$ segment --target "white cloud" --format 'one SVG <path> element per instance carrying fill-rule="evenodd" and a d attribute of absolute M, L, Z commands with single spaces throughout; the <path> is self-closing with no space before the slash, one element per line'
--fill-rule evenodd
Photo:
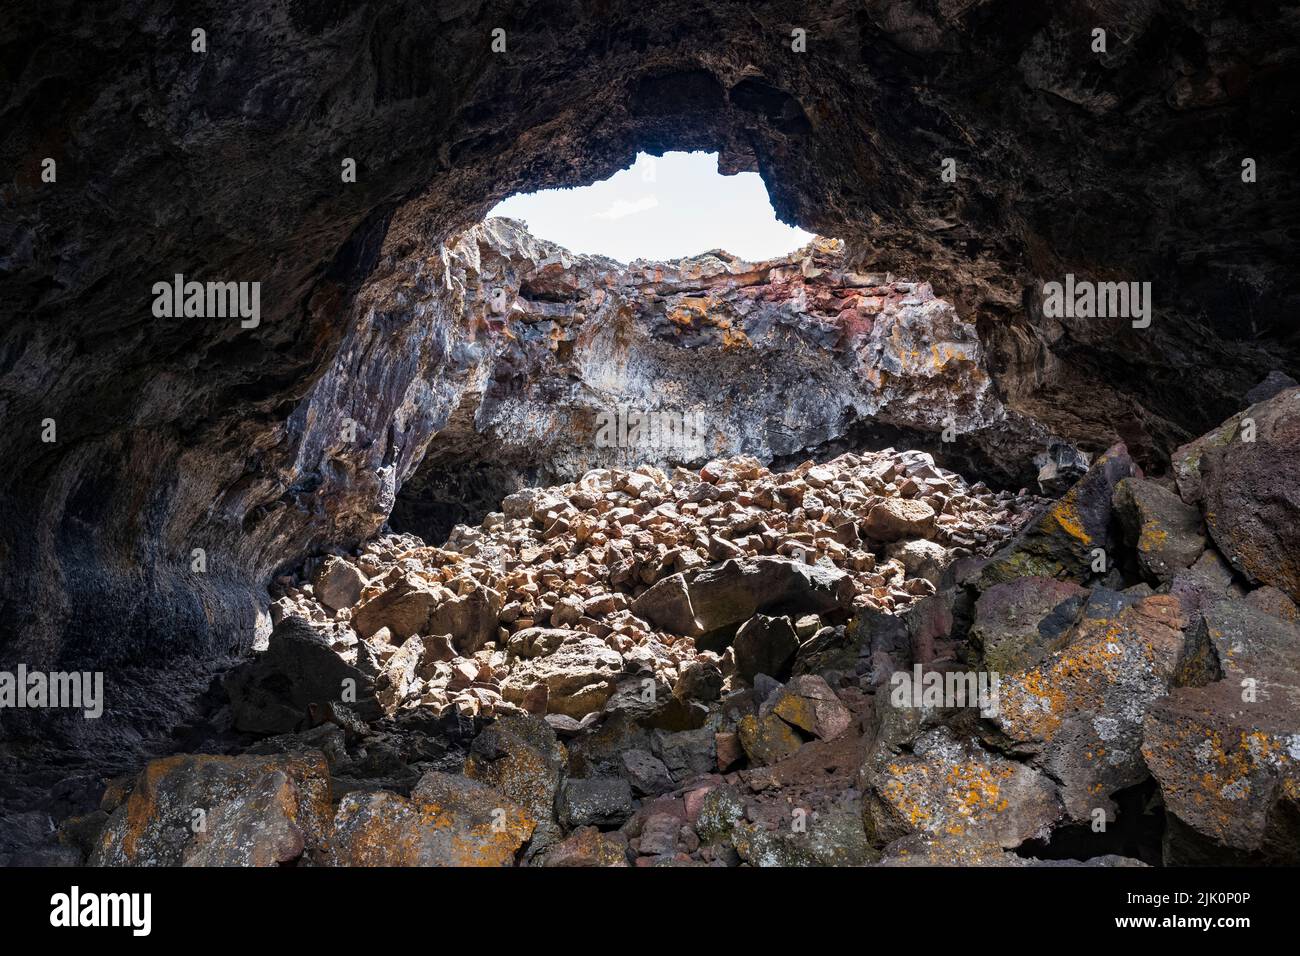
<path fill-rule="evenodd" d="M 656 196 L 651 195 L 632 201 L 617 199 L 607 207 L 604 211 L 594 214 L 593 218 L 608 220 L 616 220 L 658 207 L 659 201 Z"/>
<path fill-rule="evenodd" d="M 668 260 L 721 248 L 751 262 L 782 255 L 809 242 L 811 235 L 777 220 L 764 183 L 755 172 L 722 177 L 717 170 L 717 154 L 670 152 L 655 158 L 640 153 L 633 165 L 605 180 L 584 187 L 546 190 L 507 198 L 489 213 L 527 221 L 533 234 L 580 254 L 599 254 L 626 263 L 638 258 Z"/>

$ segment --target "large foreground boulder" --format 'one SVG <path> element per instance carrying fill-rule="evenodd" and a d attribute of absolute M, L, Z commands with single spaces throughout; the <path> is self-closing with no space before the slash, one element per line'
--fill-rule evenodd
<path fill-rule="evenodd" d="M 341 801 L 334 822 L 328 861 L 335 866 L 421 866 L 494 867 L 514 865 L 517 853 L 533 833 L 535 821 L 525 810 L 492 788 L 463 776 L 431 771 L 420 778 L 409 799 L 388 791 L 348 793 Z"/>
<path fill-rule="evenodd" d="M 1056 786 L 1047 776 L 1026 765 L 989 752 L 975 739 L 962 737 L 944 725 L 916 736 L 909 752 L 878 751 L 863 769 L 864 798 L 863 813 L 867 834 L 878 846 L 915 834 L 931 837 L 971 839 L 1009 849 L 1031 839 L 1045 837 L 1064 813 Z"/>
<path fill-rule="evenodd" d="M 1018 749 L 1032 755 L 1032 763 L 1061 784 L 1061 797 L 1072 821 L 1089 823 L 1100 808 L 1112 822 L 1118 809 L 1111 797 L 1117 791 L 1139 783 L 1148 775 L 1141 754 L 1143 716 L 1168 693 L 1183 657 L 1185 620 L 1179 601 L 1165 594 L 1132 601 L 1126 596 L 1099 590 L 1094 592 L 1064 647 L 1027 670 L 1002 674 L 993 722 Z"/>
<path fill-rule="evenodd" d="M 558 841 L 561 833 L 554 819 L 557 794 L 568 754 L 546 721 L 538 717 L 507 715 L 499 717 L 474 739 L 464 769 L 465 775 L 494 789 L 521 807 L 537 823 L 530 845 L 530 851 L 547 847 Z"/>
<path fill-rule="evenodd" d="M 1248 581 L 1272 585 L 1300 601 L 1300 388 L 1292 388 L 1253 406 L 1208 435 L 1178 450 L 1174 461 L 1183 498 L 1201 502 L 1209 532 L 1220 552 Z"/>
<path fill-rule="evenodd" d="M 319 846 L 329 827 L 331 812 L 329 769 L 324 755 L 316 752 L 268 756 L 179 755 L 149 762 L 129 796 L 111 815 L 88 862 L 96 866 L 274 866 L 297 860 L 309 846 Z"/>
<path fill-rule="evenodd" d="M 1145 719 L 1143 754 L 1160 787 L 1170 825 L 1164 843 L 1167 864 L 1208 864 L 1278 863 L 1294 865 L 1300 858 L 1300 732 L 1296 710 L 1279 706 L 1276 700 L 1244 704 L 1240 685 L 1225 680 L 1205 687 L 1180 689 L 1152 709 Z"/>
<path fill-rule="evenodd" d="M 1094 574 L 1100 551 L 1107 555 L 1106 567 L 1110 566 L 1120 543 L 1112 528 L 1112 499 L 1117 486 L 1123 479 L 1141 475 L 1140 470 L 1122 443 L 1117 443 L 1098 458 L 1084 477 L 1051 506 L 1018 538 L 992 558 L 979 574 L 978 586 L 983 589 L 1023 576 L 1040 576 L 1084 582 Z"/>
<path fill-rule="evenodd" d="M 1161 790 L 1170 822 L 1166 837 L 1166 859 L 1172 863 L 1208 863 L 1295 862 L 1300 859 L 1300 626 L 1235 599 L 1224 599 L 1203 610 L 1204 626 L 1223 679 L 1205 686 L 1180 688 L 1155 705 L 1145 717 L 1142 754 Z"/>

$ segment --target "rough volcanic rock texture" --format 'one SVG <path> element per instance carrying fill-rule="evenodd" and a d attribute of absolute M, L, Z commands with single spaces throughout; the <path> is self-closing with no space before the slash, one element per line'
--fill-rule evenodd
<path fill-rule="evenodd" d="M 391 501 L 425 408 L 407 401 L 415 331 L 401 299 L 372 318 L 393 331 L 381 353 L 350 351 L 349 300 L 381 261 L 390 272 L 476 222 L 496 200 L 519 189 L 588 183 L 626 165 L 637 149 L 716 148 L 726 170 L 760 170 L 783 217 L 847 242 L 866 265 L 928 280 L 975 321 L 1006 406 L 1094 449 L 1122 438 L 1139 458 L 1158 457 L 1237 407 L 1236 399 L 1270 367 L 1295 368 L 1285 342 L 1298 296 L 1292 244 L 1299 200 L 1282 170 L 1295 169 L 1296 10 L 1276 2 L 920 2 L 712 4 L 530 3 L 259 4 L 220 0 L 191 14 L 156 0 L 126 0 L 112 9 L 58 1 L 0 13 L 7 57 L 0 84 L 3 245 L 0 255 L 0 408 L 4 412 L 0 621 L 7 659 L 125 661 L 249 645 L 258 622 L 252 588 L 285 556 L 365 533 L 374 500 Z M 1145 332 L 1118 321 L 1042 319 L 1033 288 L 1065 272 L 1154 282 L 1155 319 Z M 249 330 L 230 320 L 153 318 L 151 286 L 178 273 L 202 280 L 261 281 L 261 324 Z M 340 410 L 388 405 L 382 466 L 365 470 L 315 430 Z M 1108 27 L 1109 53 L 1091 53 L 1091 29 Z M 1240 181 L 1243 156 L 1257 158 L 1259 182 Z M 957 159 L 957 183 L 940 179 L 942 156 Z M 807 52 L 790 50 L 792 28 L 807 29 Z M 340 182 L 342 160 L 357 160 L 357 182 Z M 490 31 L 506 30 L 507 52 L 491 52 Z M 57 422 L 57 443 L 39 441 L 44 419 Z M 192 29 L 206 30 L 207 53 L 192 52 Z M 57 182 L 40 179 L 43 158 L 57 161 Z M 429 350 L 473 348 L 435 335 Z M 207 571 L 192 572 L 194 548 L 205 549 Z"/>
<path fill-rule="evenodd" d="M 445 536 L 457 517 L 477 521 L 482 515 L 455 511 L 469 485 L 498 488 L 502 495 L 531 480 L 572 480 L 593 467 L 695 464 L 726 455 L 751 454 L 764 461 L 789 459 L 881 426 L 907 431 L 941 449 L 944 428 L 951 428 L 948 458 L 976 459 L 990 473 L 1010 475 L 1024 469 L 1046 435 L 1041 425 L 1008 413 L 995 394 L 976 329 L 925 283 L 854 272 L 841 242 L 821 240 L 782 258 L 750 264 L 721 251 L 672 262 L 636 262 L 626 267 L 599 257 L 577 256 L 532 236 L 513 220 L 493 219 L 468 231 L 431 258 L 406 260 L 399 271 L 365 290 L 375 315 L 404 312 L 420 344 L 439 336 L 455 348 L 417 351 L 404 407 L 425 409 L 423 416 L 397 416 L 401 435 L 397 478 L 403 484 L 393 523 L 434 540 Z M 349 350 L 365 356 L 385 348 L 392 325 L 360 317 Z M 382 401 L 363 421 L 363 432 L 382 435 L 391 414 Z M 364 465 L 382 469 L 380 437 Z M 317 433 L 337 435 L 342 422 L 332 421 Z M 356 403 L 337 400 L 333 405 L 345 414 Z M 423 453 L 417 474 L 404 473 Z"/>

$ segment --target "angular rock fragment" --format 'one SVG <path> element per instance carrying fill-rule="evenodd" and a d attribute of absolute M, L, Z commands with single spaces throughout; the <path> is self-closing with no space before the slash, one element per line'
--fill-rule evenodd
<path fill-rule="evenodd" d="M 834 739 L 847 730 L 852 722 L 852 715 L 823 678 L 813 675 L 803 675 L 792 678 L 776 696 L 770 711 L 791 725 L 822 740 Z"/>
<path fill-rule="evenodd" d="M 1030 576 L 1051 577 L 1083 582 L 1093 574 L 1099 550 L 1107 555 L 1115 554 L 1119 544 L 1111 532 L 1112 500 L 1116 486 L 1124 479 L 1141 474 L 1122 443 L 1112 447 L 1097 459 L 1084 477 L 1061 498 L 1055 502 L 1019 537 L 991 559 L 978 575 L 981 590 L 1019 577 Z"/>
<path fill-rule="evenodd" d="M 500 687 L 505 700 L 522 705 L 532 687 L 543 683 L 547 689 L 547 712 L 569 716 L 578 719 L 602 708 L 612 695 L 624 670 L 623 658 L 598 638 L 577 635 L 573 640 L 562 643 L 551 655 L 527 659 L 514 668 Z"/>
<path fill-rule="evenodd" d="M 894 498 L 888 498 L 875 505 L 868 514 L 862 529 L 868 538 L 883 542 L 892 542 L 907 538 L 926 538 L 934 532 L 936 517 L 934 509 L 924 501 Z"/>
<path fill-rule="evenodd" d="M 541 865 L 546 867 L 628 867 L 626 844 L 618 840 L 615 835 L 604 833 L 595 827 L 581 827 L 545 853 Z"/>
<path fill-rule="evenodd" d="M 1168 584 L 1177 571 L 1191 567 L 1205 550 L 1206 544 L 1199 509 L 1186 504 L 1173 492 L 1146 479 L 1128 478 L 1118 482 L 1113 499 L 1116 515 L 1124 526 L 1125 542 L 1136 549 L 1139 565 L 1144 575 L 1152 582 Z"/>
<path fill-rule="evenodd" d="M 770 617 L 757 613 L 738 630 L 734 642 L 734 648 L 737 674 L 748 682 L 752 682 L 757 675 L 764 674 L 779 680 L 786 676 L 795 655 L 799 648 L 799 642 L 788 617 Z"/>
<path fill-rule="evenodd" d="M 982 652 L 985 665 L 991 671 L 1006 673 L 1031 668 L 1049 654 L 1063 646 L 1070 630 L 1080 617 L 1087 590 L 1070 582 L 1034 576 L 1027 576 L 991 587 L 980 596 L 975 605 L 975 616 L 970 633 L 972 641 Z"/>
<path fill-rule="evenodd" d="M 418 866 L 493 867 L 514 865 L 517 853 L 533 833 L 535 822 L 527 812 L 494 790 L 465 777 L 431 771 L 422 777 L 408 799 L 394 793 L 383 791 L 349 793 L 342 798 L 335 818 L 329 860 L 333 866 Z"/>
<path fill-rule="evenodd" d="M 1300 601 L 1300 389 L 1294 387 L 1246 410 L 1235 427 L 1220 429 L 1220 441 L 1204 448 L 1197 465 L 1207 528 L 1219 551 L 1247 580 L 1277 587 L 1295 601 Z"/>
<path fill-rule="evenodd" d="M 365 721 L 379 720 L 382 712 L 371 678 L 343 661 L 308 623 L 298 618 L 287 618 L 272 631 L 267 649 L 252 660 L 231 670 L 224 679 L 224 687 L 231 700 L 235 729 L 262 734 L 289 733 L 310 723 L 310 712 L 314 708 L 323 713 L 329 703 L 343 703 Z"/>
<path fill-rule="evenodd" d="M 91 866 L 276 866 L 294 861 L 308 848 L 320 845 L 328 830 L 331 816 L 329 768 L 321 752 L 289 755 L 253 756 L 180 755 L 151 761 L 143 770 L 126 800 L 113 811 L 90 858 Z"/>
<path fill-rule="evenodd" d="M 749 715 L 741 719 L 737 726 L 741 744 L 750 760 L 756 766 L 765 766 L 776 763 L 796 752 L 804 742 L 785 720 L 773 714 L 763 716 Z"/>
<path fill-rule="evenodd" d="M 314 593 L 318 600 L 328 608 L 335 611 L 355 605 L 360 599 L 362 590 L 367 582 L 365 575 L 354 565 L 343 559 L 336 556 L 329 556 L 322 564 L 313 581 Z"/>
<path fill-rule="evenodd" d="M 633 812 L 631 787 L 626 779 L 616 778 L 568 778 L 560 790 L 558 811 L 562 824 L 571 829 L 587 826 L 606 828 L 616 827 L 623 823 Z"/>
<path fill-rule="evenodd" d="M 672 633 L 701 637 L 737 626 L 761 610 L 776 608 L 791 612 L 822 613 L 849 608 L 854 591 L 848 575 L 838 570 L 777 557 L 759 557 L 729 561 L 698 573 L 688 582 L 678 574 L 658 583 L 633 602 L 632 609 L 637 615 Z"/>
<path fill-rule="evenodd" d="M 962 739 L 942 725 L 915 738 L 911 754 L 879 752 L 862 771 L 865 790 L 863 813 L 867 834 L 877 846 L 913 834 L 935 837 L 972 837 L 984 843 L 1009 848 L 1046 835 L 1064 813 L 1056 785 L 1045 775 L 1023 764 L 991 753 L 973 739 Z"/>

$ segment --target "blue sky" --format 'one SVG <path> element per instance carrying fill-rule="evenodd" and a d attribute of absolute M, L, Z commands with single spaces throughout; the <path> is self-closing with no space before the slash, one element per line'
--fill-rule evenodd
<path fill-rule="evenodd" d="M 756 172 L 724 177 L 717 172 L 717 153 L 670 152 L 658 158 L 640 152 L 634 164 L 606 180 L 581 188 L 548 190 L 506 198 L 487 215 L 525 220 L 534 235 L 561 245 L 576 253 L 599 254 L 627 263 L 636 258 L 671 259 L 721 248 L 745 259 L 756 260 L 782 255 L 809 242 L 812 234 L 777 221 L 764 184 Z"/>

